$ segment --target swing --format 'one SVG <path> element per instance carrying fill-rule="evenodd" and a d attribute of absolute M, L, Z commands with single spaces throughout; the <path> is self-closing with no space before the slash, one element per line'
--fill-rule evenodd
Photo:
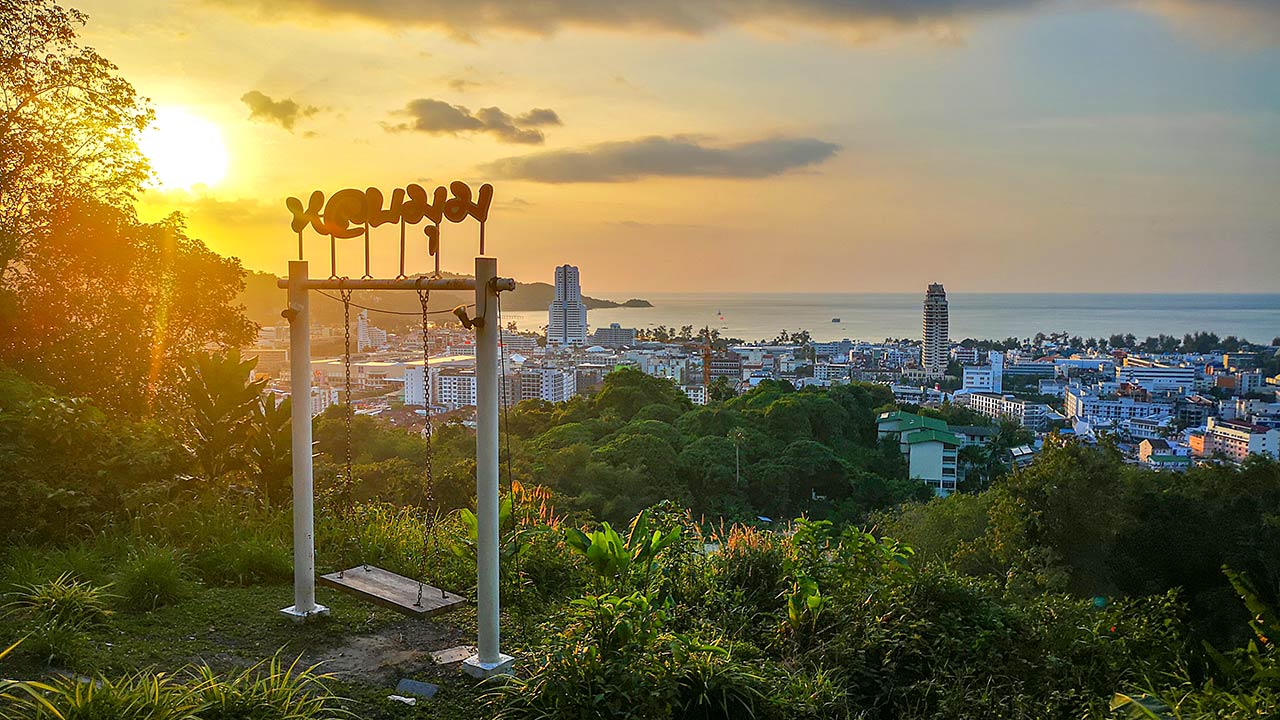
<path fill-rule="evenodd" d="M 318 583 L 413 617 L 428 617 L 446 612 L 465 603 L 466 598 L 366 563 L 352 568 L 319 576 Z M 433 504 L 432 438 L 433 430 L 430 412 L 430 396 L 428 314 L 429 291 L 418 290 L 422 313 L 422 327 L 424 392 L 427 408 L 424 436 L 427 442 L 423 506 L 425 515 L 422 550 L 418 572 L 419 577 L 426 576 L 428 540 L 436 516 L 430 511 Z M 351 530 L 353 526 L 351 491 L 353 480 L 351 456 L 351 423 L 352 417 L 350 363 L 350 322 L 351 290 L 341 290 L 341 298 L 344 308 L 345 340 L 344 354 L 345 452 L 345 466 L 338 492 L 339 511 L 346 529 Z M 350 531 L 347 540 L 354 540 Z"/>

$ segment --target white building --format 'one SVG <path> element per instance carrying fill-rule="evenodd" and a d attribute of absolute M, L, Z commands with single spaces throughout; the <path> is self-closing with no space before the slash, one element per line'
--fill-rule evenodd
<path fill-rule="evenodd" d="M 531 355 L 537 351 L 539 346 L 537 336 L 522 334 L 504 330 L 501 336 L 501 340 L 504 350 L 508 353 L 518 353 L 526 355 Z M 474 345 L 472 345 L 470 354 L 474 354 Z"/>
<path fill-rule="evenodd" d="M 995 351 L 988 354 L 988 364 L 977 366 L 964 366 L 963 371 L 963 390 L 969 392 L 1003 393 L 1003 354 Z"/>
<path fill-rule="evenodd" d="M 892 437 L 897 439 L 901 451 L 908 462 L 909 477 L 923 482 L 931 487 L 937 496 L 947 496 L 956 490 L 958 449 L 962 444 L 960 439 L 949 431 L 947 423 L 937 419 L 897 411 L 882 413 L 877 420 L 878 438 Z"/>
<path fill-rule="evenodd" d="M 370 324 L 367 310 L 362 310 L 357 317 L 357 343 L 358 351 L 381 348 L 387 345 L 388 337 L 387 332 Z"/>
<path fill-rule="evenodd" d="M 1042 430 L 1052 417 L 1058 416 L 1045 404 L 1032 402 L 1009 395 L 1002 395 L 994 393 L 973 393 L 961 397 L 966 404 L 977 412 L 995 419 L 1010 419 L 1031 430 Z"/>
<path fill-rule="evenodd" d="M 577 376 L 575 368 L 568 368 L 525 366 L 518 371 L 520 382 L 520 400 L 537 399 L 555 403 L 567 401 L 577 393 Z"/>
<path fill-rule="evenodd" d="M 324 388 L 312 386 L 311 390 L 310 405 L 310 413 L 312 417 L 318 416 L 331 406 L 339 403 L 338 392 L 338 388 Z"/>
<path fill-rule="evenodd" d="M 591 342 L 605 346 L 631 346 L 636 344 L 637 330 L 633 328 L 624 328 L 618 323 L 611 323 L 607 328 L 598 328 L 591 336 Z"/>
<path fill-rule="evenodd" d="M 696 405 L 706 405 L 708 401 L 707 386 L 699 384 L 695 385 L 685 385 L 681 387 L 682 390 L 691 401 Z"/>
<path fill-rule="evenodd" d="M 944 376 L 947 368 L 949 355 L 949 324 L 948 303 L 943 285 L 934 283 L 928 286 L 923 306 L 923 332 L 922 363 L 928 378 L 939 378 Z"/>
<path fill-rule="evenodd" d="M 1139 400 L 1132 397 L 1098 393 L 1087 388 L 1071 386 L 1064 393 L 1066 416 L 1073 420 L 1080 419 L 1093 424 L 1107 425 L 1126 421 L 1136 418 L 1147 418 L 1162 414 L 1167 414 L 1173 409 L 1170 404 Z"/>
<path fill-rule="evenodd" d="M 1153 363 L 1135 364 L 1134 358 L 1128 358 L 1123 366 L 1116 368 L 1116 380 L 1138 386 L 1150 391 L 1177 390 L 1192 391 L 1196 386 L 1197 372 L 1194 367 L 1167 366 Z"/>
<path fill-rule="evenodd" d="M 437 401 L 435 404 L 443 407 L 447 410 L 454 410 L 465 407 L 474 407 L 476 403 L 476 379 L 473 369 L 451 369 L 432 370 Z"/>
<path fill-rule="evenodd" d="M 814 379 L 835 384 L 847 383 L 850 379 L 850 368 L 849 364 L 827 363 L 820 362 L 814 365 L 813 372 Z"/>
<path fill-rule="evenodd" d="M 564 345 L 578 345 L 585 344 L 587 335 L 587 310 L 581 299 L 581 294 L 578 268 L 570 265 L 563 265 L 555 268 L 555 296 L 549 307 L 547 338 L 549 344 Z"/>

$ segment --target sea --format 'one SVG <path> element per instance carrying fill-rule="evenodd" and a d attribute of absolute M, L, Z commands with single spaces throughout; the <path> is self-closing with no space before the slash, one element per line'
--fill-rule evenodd
<path fill-rule="evenodd" d="M 1029 338 L 1040 332 L 1065 332 L 1087 338 L 1132 333 L 1140 338 L 1162 334 L 1179 336 L 1196 331 L 1212 331 L 1223 337 L 1230 335 L 1267 345 L 1280 334 L 1280 294 L 1076 294 L 948 293 L 951 339 Z M 774 339 L 782 331 L 807 330 L 816 341 L 829 341 L 845 339 L 879 341 L 888 338 L 916 338 L 921 334 L 923 293 L 713 293 L 629 292 L 611 299 L 644 298 L 652 303 L 652 308 L 617 308 L 588 310 L 588 322 L 592 329 L 618 323 L 624 327 L 646 328 L 663 325 L 677 329 L 686 325 L 717 328 L 722 336 L 750 341 Z M 521 330 L 540 330 L 548 323 L 546 311 L 504 312 L 503 323 L 515 321 Z"/>

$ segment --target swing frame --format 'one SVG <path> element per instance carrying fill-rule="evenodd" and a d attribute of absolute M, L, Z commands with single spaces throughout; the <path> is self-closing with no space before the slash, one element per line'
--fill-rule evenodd
<path fill-rule="evenodd" d="M 291 373 L 294 555 L 294 604 L 280 612 L 300 622 L 329 614 L 329 609 L 315 602 L 314 495 L 311 402 L 312 389 L 309 290 L 474 290 L 476 318 L 470 322 L 476 333 L 477 441 L 477 654 L 463 662 L 462 670 L 478 678 L 509 672 L 514 659 L 500 652 L 498 485 L 499 453 L 498 430 L 499 400 L 499 340 L 501 331 L 497 317 L 497 293 L 516 289 L 514 279 L 497 277 L 497 258 L 476 256 L 474 278 L 345 278 L 311 279 L 307 260 L 290 260 L 288 278 L 277 283 L 288 292 L 288 307 L 281 314 L 290 322 L 290 369 Z M 429 390 L 430 380 L 424 366 L 424 382 Z"/>

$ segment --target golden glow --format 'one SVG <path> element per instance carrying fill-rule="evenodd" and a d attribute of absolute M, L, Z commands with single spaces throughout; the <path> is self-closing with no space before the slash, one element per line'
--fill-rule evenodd
<path fill-rule="evenodd" d="M 229 155 L 218 126 L 209 120 L 194 115 L 182 108 L 171 107 L 157 109 L 155 122 L 143 132 L 139 140 L 139 147 L 150 162 L 156 181 L 164 189 L 189 189 L 196 185 L 215 186 L 225 178 L 229 162 Z"/>

